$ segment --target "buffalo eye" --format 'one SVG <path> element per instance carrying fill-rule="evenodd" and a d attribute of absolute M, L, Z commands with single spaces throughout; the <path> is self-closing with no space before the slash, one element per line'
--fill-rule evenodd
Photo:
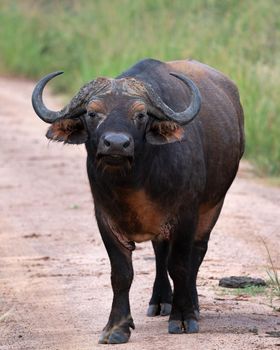
<path fill-rule="evenodd" d="M 89 111 L 91 112 L 88 112 L 88 116 L 92 118 L 95 118 L 97 115 L 97 113 L 93 111 Z"/>
<path fill-rule="evenodd" d="M 144 122 L 147 116 L 144 112 L 141 112 L 136 115 L 137 120 L 141 121 L 139 122 Z"/>

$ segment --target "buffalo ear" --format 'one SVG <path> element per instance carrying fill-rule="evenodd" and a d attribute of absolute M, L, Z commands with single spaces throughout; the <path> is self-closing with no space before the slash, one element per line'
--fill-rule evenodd
<path fill-rule="evenodd" d="M 159 145 L 181 141 L 184 135 L 184 130 L 181 126 L 174 122 L 170 121 L 153 121 L 149 127 L 146 133 L 146 141 L 151 144 L 155 145 Z"/>
<path fill-rule="evenodd" d="M 54 141 L 67 143 L 72 144 L 81 144 L 86 142 L 88 137 L 87 132 L 84 127 L 83 122 L 79 119 L 63 119 L 65 120 L 60 120 L 53 123 L 49 128 L 46 134 L 46 137 Z"/>

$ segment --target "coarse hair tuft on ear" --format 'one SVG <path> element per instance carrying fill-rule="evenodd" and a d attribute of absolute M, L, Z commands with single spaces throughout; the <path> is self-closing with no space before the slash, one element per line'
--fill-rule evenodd
<path fill-rule="evenodd" d="M 155 145 L 159 145 L 176 142 L 181 141 L 184 135 L 184 130 L 178 123 L 170 121 L 153 121 L 148 129 L 146 133 L 146 139 L 148 143 Z"/>
<path fill-rule="evenodd" d="M 67 143 L 70 144 L 81 144 L 86 142 L 88 137 L 87 132 L 84 127 L 83 122 L 79 119 L 66 119 L 62 120 L 59 120 L 53 123 L 49 128 L 46 134 L 46 137 L 54 141 Z"/>

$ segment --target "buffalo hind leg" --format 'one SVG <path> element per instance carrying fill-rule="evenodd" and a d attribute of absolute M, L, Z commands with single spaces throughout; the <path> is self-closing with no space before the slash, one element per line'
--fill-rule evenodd
<path fill-rule="evenodd" d="M 195 235 L 191 257 L 191 275 L 190 279 L 191 289 L 191 294 L 196 316 L 199 319 L 199 303 L 197 290 L 196 283 L 198 271 L 201 264 L 207 251 L 208 246 L 208 242 L 210 234 L 213 228 L 216 223 L 221 211 L 223 205 L 224 197 L 220 202 L 213 207 L 209 209 L 205 209 L 206 205 L 200 208 L 198 222 L 196 229 Z"/>
<path fill-rule="evenodd" d="M 169 257 L 168 260 L 168 270 L 174 284 L 172 307 L 168 325 L 168 329 L 169 333 L 177 334 L 186 333 L 196 333 L 199 329 L 192 300 L 190 278 L 191 280 L 191 270 L 190 263 L 193 239 L 197 223 L 196 218 L 191 217 L 185 218 L 181 219 L 172 237 Z"/>
<path fill-rule="evenodd" d="M 172 295 L 172 291 L 167 271 L 167 262 L 169 250 L 169 241 L 165 240 L 161 240 L 157 241 L 152 241 L 154 251 L 156 260 L 156 275 L 154 283 L 153 288 L 152 296 L 150 300 L 149 305 L 147 312 L 148 317 L 160 315 L 163 316 L 169 315 L 171 311 Z"/>
<path fill-rule="evenodd" d="M 197 276 L 199 268 L 202 262 L 207 251 L 208 245 L 208 239 L 204 240 L 206 241 L 196 241 L 194 242 L 191 256 L 191 273 L 190 277 L 191 293 L 192 301 L 194 306 L 194 310 L 196 318 L 199 319 L 200 312 L 198 296 L 196 284 Z"/>
<path fill-rule="evenodd" d="M 111 267 L 111 281 L 113 292 L 113 299 L 111 311 L 108 322 L 103 330 L 99 339 L 99 344 L 116 344 L 125 343 L 129 340 L 131 332 L 130 333 L 130 328 L 134 329 L 135 327 L 130 313 L 129 292 L 133 278 L 132 255 L 132 251 L 121 245 L 117 239 L 107 226 L 103 224 L 101 220 L 98 219 L 98 215 L 96 215 L 99 228 L 101 235 L 110 259 Z"/>

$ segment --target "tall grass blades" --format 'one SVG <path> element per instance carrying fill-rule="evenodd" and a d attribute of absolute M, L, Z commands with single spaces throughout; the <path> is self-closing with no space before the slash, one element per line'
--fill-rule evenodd
<path fill-rule="evenodd" d="M 67 92 L 70 96 L 85 82 L 97 76 L 115 76 L 138 60 L 148 56 L 162 60 L 194 58 L 213 66 L 231 77 L 238 85 L 245 110 L 247 143 L 246 156 L 258 165 L 259 171 L 274 175 L 280 175 L 280 18 L 280 2 L 276 0 L 172 0 L 145 0 L 141 1 L 121 0 L 59 0 L 1 0 L 0 5 L 0 70 L 4 73 L 18 74 L 30 77 L 37 78 L 49 72 L 62 69 L 66 74 L 53 84 L 56 90 Z"/>
<path fill-rule="evenodd" d="M 272 288 L 272 290 L 277 297 L 280 298 L 280 278 L 279 278 L 277 270 L 271 256 L 270 252 L 266 243 L 262 238 L 262 241 L 264 245 L 268 255 L 269 263 L 270 265 L 268 270 L 267 268 L 267 273 L 269 278 L 269 282 Z"/>

